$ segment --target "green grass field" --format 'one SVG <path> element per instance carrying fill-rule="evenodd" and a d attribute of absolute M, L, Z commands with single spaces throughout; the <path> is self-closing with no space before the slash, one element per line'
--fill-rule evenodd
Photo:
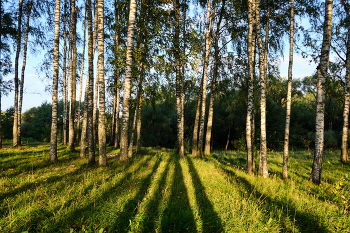
<path fill-rule="evenodd" d="M 38 144 L 30 143 L 19 149 L 3 148 L 0 152 L 0 232 L 181 232 L 350 232 L 350 165 L 339 163 L 339 151 L 326 151 L 323 162 L 322 185 L 316 186 L 308 181 L 313 157 L 312 153 L 304 151 L 291 151 L 289 163 L 289 180 L 281 180 L 282 152 L 268 152 L 269 179 L 264 179 L 256 175 L 247 175 L 244 171 L 245 153 L 233 152 L 215 152 L 210 156 L 203 159 L 197 159 L 188 154 L 184 157 L 175 156 L 174 150 L 156 148 L 144 148 L 141 154 L 132 158 L 129 163 L 123 164 L 119 162 L 119 158 L 108 158 L 109 167 L 87 166 L 87 160 L 79 158 L 79 152 L 71 153 L 60 145 L 58 153 L 59 161 L 56 165 L 48 162 L 49 144 Z M 119 152 L 108 147 L 108 153 Z"/>

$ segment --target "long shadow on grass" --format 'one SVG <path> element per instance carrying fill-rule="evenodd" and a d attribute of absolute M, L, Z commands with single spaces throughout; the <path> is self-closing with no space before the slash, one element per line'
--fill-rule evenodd
<path fill-rule="evenodd" d="M 172 156 L 167 162 L 159 180 L 158 186 L 154 192 L 154 195 L 145 208 L 145 213 L 143 217 L 143 220 L 140 225 L 141 232 L 154 232 L 155 230 L 155 222 L 160 213 L 158 211 L 159 206 L 164 197 L 164 193 L 163 191 L 165 187 L 166 189 L 166 181 L 169 171 L 170 164 L 172 161 Z"/>
<path fill-rule="evenodd" d="M 204 186 L 203 186 L 197 171 L 193 164 L 192 160 L 187 156 L 184 157 L 186 158 L 189 168 L 189 170 L 195 190 L 196 199 L 198 208 L 199 208 L 199 214 L 201 218 L 203 225 L 203 232 L 223 232 L 224 230 L 222 225 L 221 220 L 217 214 L 214 210 L 212 203 L 211 203 L 206 194 Z"/>
<path fill-rule="evenodd" d="M 125 205 L 122 210 L 113 224 L 106 229 L 108 231 L 127 232 L 129 227 L 130 221 L 137 213 L 137 209 L 138 205 L 143 199 L 146 196 L 148 188 L 149 188 L 153 177 L 161 162 L 161 158 L 157 158 L 157 160 L 153 166 L 152 171 L 147 176 L 147 177 L 142 180 L 142 184 L 134 198 L 129 200 Z"/>
<path fill-rule="evenodd" d="M 53 217 L 55 222 L 50 225 L 50 230 L 47 230 L 53 232 L 58 232 L 68 227 L 78 231 L 81 230 L 81 226 L 77 226 L 77 220 L 83 219 L 88 219 L 95 215 L 99 213 L 98 209 L 100 204 L 105 202 L 108 198 L 117 196 L 120 193 L 128 191 L 127 189 L 122 189 L 120 188 L 116 190 L 116 186 L 126 185 L 125 183 L 130 179 L 133 174 L 137 172 L 143 167 L 147 166 L 152 157 L 149 157 L 143 162 L 135 169 L 127 171 L 123 177 L 115 184 L 102 192 L 97 200 L 89 202 L 83 205 L 83 207 L 75 209 L 75 210 L 62 216 L 58 217 L 57 213 L 62 206 L 57 205 L 54 210 L 47 215 L 38 215 L 30 219 L 27 224 L 31 226 L 31 230 L 36 231 L 40 230 L 38 224 L 41 220 Z M 88 191 L 93 189 L 94 184 L 91 184 L 84 188 L 83 196 L 88 195 Z M 66 201 L 65 206 L 70 206 L 74 200 L 75 202 L 77 197 L 76 195 L 74 196 L 70 196 L 70 199 Z M 100 216 L 104 216 L 103 212 Z M 131 160 L 135 162 L 135 159 Z M 56 216 L 52 215 L 55 214 Z"/>
<path fill-rule="evenodd" d="M 179 162 L 180 156 L 176 154 L 172 154 L 175 165 L 174 170 L 174 177 L 172 181 L 171 188 L 171 194 L 169 200 L 168 205 L 164 211 L 161 221 L 161 231 L 166 232 L 197 232 L 193 213 L 192 212 L 188 198 L 186 186 L 184 182 L 184 178 L 181 166 Z"/>
<path fill-rule="evenodd" d="M 300 231 L 305 232 L 328 232 L 328 230 L 323 223 L 318 220 L 317 217 L 312 216 L 309 214 L 300 211 L 296 209 L 295 205 L 294 205 L 285 198 L 281 200 L 276 199 L 266 195 L 260 192 L 256 189 L 255 185 L 251 184 L 247 179 L 238 175 L 235 171 L 226 169 L 220 161 L 221 160 L 216 160 L 218 165 L 220 169 L 226 173 L 229 177 L 233 178 L 228 180 L 232 183 L 236 182 L 241 185 L 242 189 L 240 191 L 243 197 L 246 190 L 255 200 L 259 200 L 263 199 L 265 201 L 260 203 L 260 206 L 273 213 L 276 220 L 278 217 L 275 211 L 274 206 L 278 206 L 279 209 L 284 209 L 287 205 L 289 209 L 289 214 L 288 216 L 291 222 L 293 222 L 294 214 L 296 219 L 295 224 Z M 281 223 L 281 227 L 285 230 L 287 226 L 284 223 Z"/>

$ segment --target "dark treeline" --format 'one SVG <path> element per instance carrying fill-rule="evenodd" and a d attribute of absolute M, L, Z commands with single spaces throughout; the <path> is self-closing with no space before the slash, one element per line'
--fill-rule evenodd
<path fill-rule="evenodd" d="M 219 83 L 214 109 L 215 113 L 213 121 L 213 135 L 211 145 L 213 149 L 222 149 L 246 151 L 245 129 L 246 93 L 245 87 L 239 87 L 230 80 L 226 79 Z M 142 118 L 142 146 L 176 148 L 176 104 L 175 93 L 167 86 L 160 87 L 157 96 L 144 102 Z M 314 149 L 315 141 L 315 134 L 314 129 L 315 121 L 316 101 L 314 92 L 316 77 L 310 76 L 300 80 L 294 80 L 292 95 L 293 95 L 291 121 L 290 146 L 292 150 Z M 286 92 L 287 79 L 272 75 L 268 77 L 269 84 L 267 102 L 267 132 L 268 138 L 267 142 L 269 150 L 283 150 L 284 128 L 285 124 Z M 343 93 L 342 88 L 338 90 L 330 90 L 327 94 L 325 112 L 326 116 L 325 127 L 325 149 L 338 149 L 341 144 L 342 129 Z M 23 113 L 22 120 L 22 138 L 29 138 L 43 142 L 49 142 L 50 138 L 51 111 L 52 105 L 44 102 L 41 106 L 32 108 Z M 195 112 L 196 99 L 190 97 L 195 95 L 188 90 L 185 96 L 188 100 L 185 105 L 185 148 L 187 152 L 191 152 L 193 127 Z M 12 138 L 11 130 L 13 126 L 13 107 L 2 113 L 2 126 L 5 133 L 3 138 L 8 139 Z M 58 102 L 58 134 L 59 142 L 62 143 L 63 109 L 63 100 Z M 106 113 L 107 140 L 111 135 L 111 113 Z M 258 152 L 260 131 L 256 128 L 256 150 Z M 341 85 L 341 81 L 333 81 L 332 86 L 337 87 Z M 136 99 L 132 99 L 132 106 L 136 105 Z M 134 112 L 135 108 L 133 106 L 130 112 Z M 258 109 L 258 102 L 256 101 L 256 109 Z M 132 114 L 130 119 L 134 119 Z M 258 110 L 255 115 L 258 116 Z"/>

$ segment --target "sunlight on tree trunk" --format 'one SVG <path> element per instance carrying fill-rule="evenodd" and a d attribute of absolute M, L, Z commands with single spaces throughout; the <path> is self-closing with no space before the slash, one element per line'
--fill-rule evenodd
<path fill-rule="evenodd" d="M 284 142 L 283 167 L 282 172 L 284 180 L 288 178 L 288 168 L 289 146 L 289 138 L 290 122 L 291 106 L 292 80 L 292 76 L 293 58 L 294 32 L 294 0 L 291 0 L 291 6 L 290 27 L 290 46 L 289 57 L 288 78 L 287 100 L 286 106 L 287 105 L 286 110 L 286 114 L 285 135 Z"/>
<path fill-rule="evenodd" d="M 55 28 L 54 49 L 54 53 L 53 68 L 54 66 L 53 73 L 53 82 L 52 103 L 52 119 L 51 130 L 50 151 L 50 160 L 51 162 L 55 162 L 58 160 L 57 155 L 57 120 L 58 116 L 57 109 L 57 103 L 58 87 L 59 65 L 59 43 L 60 11 L 60 0 L 56 0 L 55 19 Z"/>
<path fill-rule="evenodd" d="M 329 54 L 331 42 L 332 22 L 332 16 L 333 0 L 326 0 L 325 5 L 325 16 L 322 47 L 321 50 L 321 54 L 319 66 L 317 68 L 317 74 L 318 78 L 317 85 L 317 98 L 316 121 L 315 149 L 313 164 L 310 179 L 313 183 L 317 184 L 321 184 L 321 178 L 322 162 L 324 146 L 324 113 L 326 90 L 326 82 L 328 73 L 329 59 Z"/>
<path fill-rule="evenodd" d="M 211 34 L 214 22 L 215 12 L 215 5 L 213 5 L 213 9 L 211 10 L 211 1 L 209 0 L 207 4 L 207 13 L 206 34 L 206 38 L 205 57 L 203 70 L 202 83 L 203 87 L 202 89 L 200 113 L 199 127 L 198 146 L 198 157 L 202 157 L 203 145 L 204 131 L 205 115 L 206 99 L 207 75 L 209 63 L 210 50 L 212 37 L 211 38 Z M 212 15 L 211 12 L 212 11 Z"/>
<path fill-rule="evenodd" d="M 345 75 L 346 80 L 345 95 L 343 117 L 343 125 L 342 136 L 341 157 L 341 162 L 345 163 L 349 161 L 348 154 L 348 138 L 349 116 L 350 94 L 350 25 L 348 28 L 347 53 L 346 54 L 346 77 Z M 349 23 L 350 17 L 349 10 L 345 4 L 344 1 L 341 1 L 342 4 L 347 17 Z"/>
<path fill-rule="evenodd" d="M 19 59 L 21 47 L 21 38 L 22 10 L 22 0 L 20 0 L 19 3 L 18 23 L 17 36 L 17 41 L 16 39 L 17 45 L 15 61 L 15 74 L 14 83 L 15 89 L 14 108 L 14 114 L 13 133 L 13 147 L 17 147 L 18 145 L 18 96 L 18 84 L 19 86 L 18 73 Z"/>
<path fill-rule="evenodd" d="M 120 151 L 120 161 L 128 161 L 128 141 L 129 121 L 129 117 L 130 97 L 131 93 L 130 91 L 131 87 L 132 69 L 132 52 L 133 38 L 135 22 L 136 10 L 136 0 L 130 0 L 130 7 L 128 27 L 127 45 L 126 54 L 126 62 L 125 79 L 124 84 L 123 101 L 122 126 L 121 130 Z"/>

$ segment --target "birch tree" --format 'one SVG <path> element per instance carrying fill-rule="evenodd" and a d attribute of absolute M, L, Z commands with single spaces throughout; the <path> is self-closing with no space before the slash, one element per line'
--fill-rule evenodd
<path fill-rule="evenodd" d="M 343 121 L 342 141 L 341 152 L 341 162 L 345 163 L 349 161 L 348 154 L 348 139 L 349 115 L 350 93 L 350 15 L 349 10 L 347 6 L 344 1 L 344 0 L 341 1 L 341 2 L 345 11 L 348 24 L 347 48 L 346 59 L 345 61 L 346 65 L 346 73 L 345 77 L 346 79 L 346 83 L 344 99 Z"/>
<path fill-rule="evenodd" d="M 316 119 L 316 124 L 315 147 L 314 158 L 313 162 L 312 171 L 310 177 L 311 181 L 316 184 L 320 184 L 321 182 L 322 160 L 323 156 L 324 144 L 324 114 L 326 91 L 326 82 L 328 73 L 329 59 L 329 54 L 331 42 L 332 18 L 333 0 L 325 0 L 325 18 L 323 28 L 323 39 L 320 58 L 320 62 L 317 68 L 317 96 Z"/>
<path fill-rule="evenodd" d="M 204 130 L 205 115 L 206 99 L 207 75 L 209 63 L 209 59 L 211 43 L 212 39 L 211 37 L 211 33 L 213 26 L 213 21 L 212 16 L 214 19 L 215 13 L 215 5 L 214 3 L 213 10 L 211 10 L 211 0 L 208 0 L 207 11 L 206 33 L 206 37 L 205 44 L 206 42 L 205 50 L 205 54 L 203 70 L 202 81 L 202 89 L 201 98 L 200 115 L 199 126 L 198 147 L 198 155 L 196 156 L 202 157 L 203 146 Z M 213 11 L 212 13 L 211 15 L 211 11 Z"/>
<path fill-rule="evenodd" d="M 120 148 L 120 161 L 128 161 L 128 141 L 129 119 L 130 95 L 131 95 L 130 88 L 131 90 L 132 67 L 132 52 L 133 38 L 135 21 L 136 11 L 136 0 L 131 0 L 130 3 L 129 13 L 128 32 L 127 40 L 126 61 L 125 79 L 124 84 L 123 101 L 123 105 L 122 116 L 123 114 L 122 123 L 121 133 Z"/>
<path fill-rule="evenodd" d="M 99 165 L 107 166 L 106 147 L 106 142 L 105 119 L 105 93 L 104 70 L 104 0 L 99 0 L 97 8 L 98 10 L 98 54 L 99 70 L 98 68 L 99 76 L 99 117 L 98 132 L 99 138 L 98 136 L 99 142 Z"/>
<path fill-rule="evenodd" d="M 15 60 L 15 76 L 14 80 L 15 88 L 14 107 L 14 115 L 13 134 L 13 147 L 17 147 L 18 145 L 18 96 L 18 84 L 19 86 L 18 73 L 19 59 L 21 47 L 21 34 L 22 14 L 22 0 L 20 0 L 19 3 L 18 23 L 17 32 L 17 46 Z"/>
<path fill-rule="evenodd" d="M 284 141 L 283 162 L 283 168 L 282 170 L 283 178 L 286 179 L 288 178 L 288 169 L 287 169 L 289 153 L 289 134 L 290 124 L 291 104 L 292 82 L 292 78 L 293 56 L 294 34 L 294 0 L 291 0 L 291 5 L 290 26 L 290 44 L 289 57 L 288 78 L 287 96 L 286 109 L 286 115 L 285 134 Z"/>
<path fill-rule="evenodd" d="M 70 71 L 71 75 L 70 76 L 70 102 L 69 113 L 70 111 L 69 118 L 69 151 L 74 151 L 75 149 L 74 136 L 74 123 L 75 111 L 76 89 L 76 66 L 77 58 L 76 37 L 76 32 L 77 14 L 77 10 L 75 6 L 75 0 L 72 0 L 71 4 L 72 10 L 71 20 L 72 36 L 72 42 L 71 40 L 72 46 L 72 50 L 73 54 L 72 59 Z"/>
<path fill-rule="evenodd" d="M 50 151 L 50 160 L 51 162 L 55 162 L 58 160 L 57 155 L 57 115 L 58 117 L 57 110 L 57 102 L 58 86 L 59 64 L 58 65 L 59 59 L 59 46 L 60 12 L 60 0 L 56 0 L 55 17 L 55 28 L 54 49 L 54 57 L 53 64 L 54 68 L 53 79 L 52 105 L 52 119 L 51 130 Z"/>
<path fill-rule="evenodd" d="M 23 52 L 23 61 L 21 74 L 20 91 L 19 103 L 18 110 L 18 136 L 17 142 L 18 146 L 21 146 L 21 117 L 22 109 L 23 97 L 24 79 L 25 67 L 26 69 L 27 50 L 28 39 L 29 27 L 30 17 L 33 4 L 33 0 L 31 0 L 29 3 L 27 10 L 27 18 L 25 34 L 25 38 Z"/>

